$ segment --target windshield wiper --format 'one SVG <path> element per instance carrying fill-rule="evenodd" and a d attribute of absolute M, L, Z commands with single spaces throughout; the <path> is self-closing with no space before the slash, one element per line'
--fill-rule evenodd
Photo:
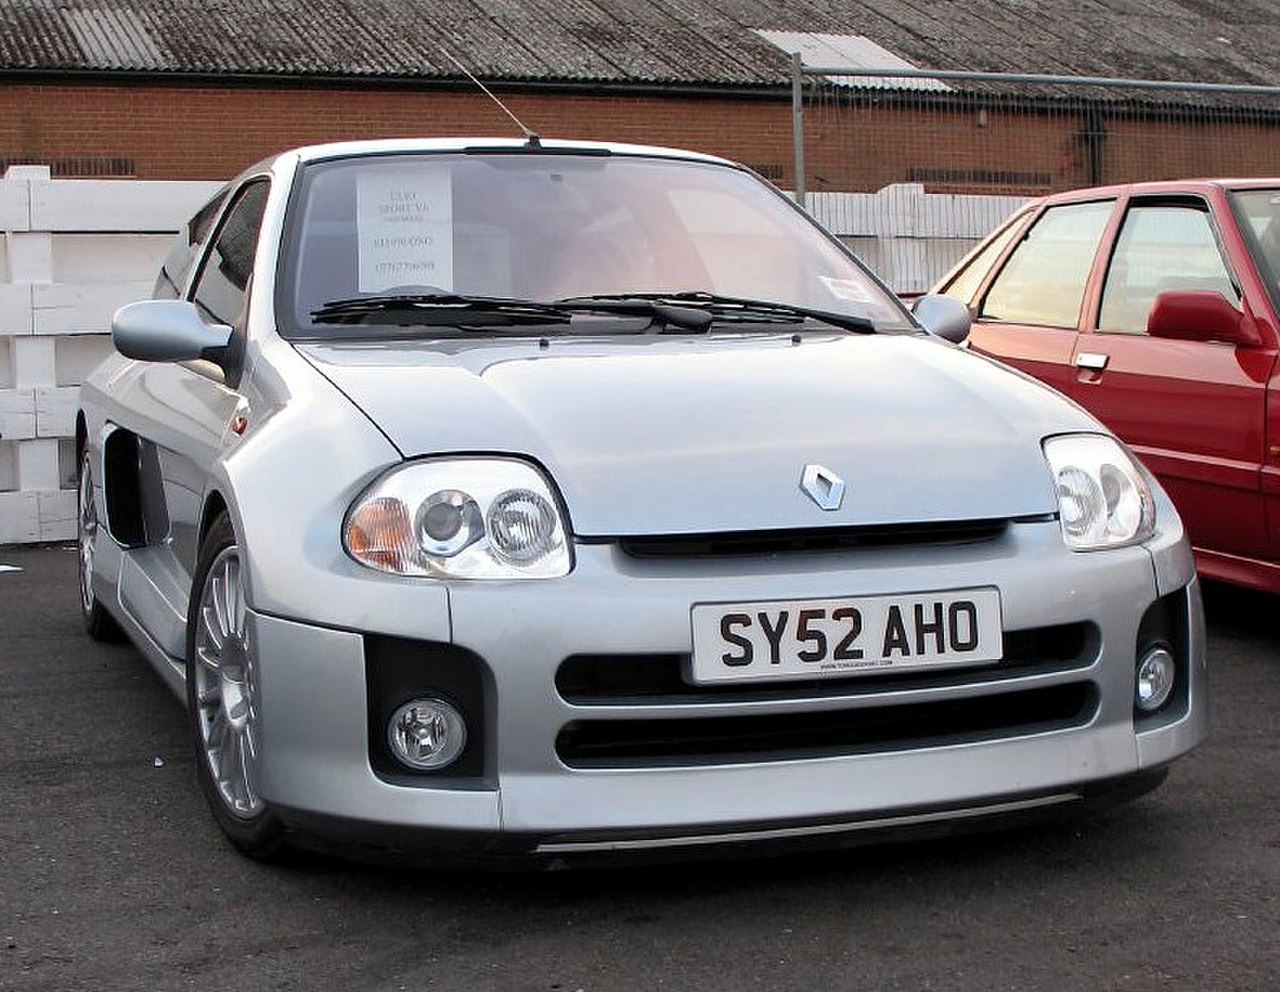
<path fill-rule="evenodd" d="M 868 318 L 785 303 L 720 295 L 697 290 L 670 292 L 634 292 L 573 297 L 555 301 L 555 305 L 577 305 L 583 303 L 610 303 L 651 302 L 704 311 L 715 321 L 791 323 L 799 323 L 811 319 L 855 333 L 875 333 L 875 323 Z"/>
<path fill-rule="evenodd" d="M 310 313 L 316 323 L 358 324 L 363 323 L 385 323 L 401 325 L 451 326 L 465 329 L 512 325 L 520 326 L 570 323 L 574 315 L 592 313 L 646 318 L 668 330 L 673 329 L 684 332 L 703 332 L 710 326 L 714 316 L 704 309 L 667 304 L 656 298 L 637 297 L 542 301 L 442 293 L 369 295 L 330 301 Z"/>
<path fill-rule="evenodd" d="M 316 323 L 358 324 L 363 323 L 384 323 L 418 325 L 476 325 L 478 318 L 491 324 L 548 324 L 569 322 L 572 312 L 562 307 L 514 299 L 464 296 L 450 293 L 368 295 L 332 300 L 310 312 Z"/>
<path fill-rule="evenodd" d="M 855 333 L 873 333 L 876 325 L 868 318 L 784 303 L 718 295 L 702 291 L 636 292 L 591 295 L 547 301 L 468 295 L 441 292 L 431 293 L 369 295 L 333 300 L 312 311 L 311 318 L 318 323 L 355 324 L 371 323 L 410 326 L 448 326 L 463 330 L 518 326 L 570 325 L 573 315 L 600 314 L 646 318 L 661 327 L 660 333 L 706 333 L 714 322 L 798 324 L 811 319 Z M 598 325 L 588 333 L 600 333 Z"/>

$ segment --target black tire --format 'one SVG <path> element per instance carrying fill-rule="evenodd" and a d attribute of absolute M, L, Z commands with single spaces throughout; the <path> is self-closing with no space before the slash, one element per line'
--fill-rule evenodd
<path fill-rule="evenodd" d="M 242 853 L 261 861 L 274 860 L 282 851 L 283 832 L 280 823 L 258 793 L 256 776 L 261 754 L 261 731 L 257 709 L 256 658 L 245 627 L 245 603 L 238 544 L 229 517 L 224 513 L 216 518 L 202 543 L 188 611 L 186 660 L 188 714 L 198 782 L 221 830 Z"/>
<path fill-rule="evenodd" d="M 86 444 L 80 451 L 77 494 L 77 536 L 79 604 L 84 629 L 92 639 L 102 642 L 117 642 L 123 639 L 122 630 L 93 592 L 92 583 L 97 542 L 100 537 L 100 524 L 94 492 L 93 468 L 89 450 Z"/>

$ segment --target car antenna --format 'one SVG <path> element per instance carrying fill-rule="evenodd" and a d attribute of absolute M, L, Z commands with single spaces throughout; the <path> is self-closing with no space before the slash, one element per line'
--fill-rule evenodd
<path fill-rule="evenodd" d="M 520 129 L 525 136 L 531 148 L 541 148 L 540 136 L 526 125 L 459 60 L 447 49 L 442 46 L 438 46 L 442 53 L 473 83 L 501 109 Z"/>

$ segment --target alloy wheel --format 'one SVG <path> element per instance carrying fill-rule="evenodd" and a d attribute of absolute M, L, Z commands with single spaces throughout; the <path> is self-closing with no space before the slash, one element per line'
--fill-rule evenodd
<path fill-rule="evenodd" d="M 81 457 L 80 476 L 78 489 L 77 542 L 79 565 L 79 587 L 82 611 L 88 616 L 95 606 L 92 588 L 96 538 L 98 531 L 98 520 L 96 504 L 94 499 L 90 457 L 87 448 Z"/>
<path fill-rule="evenodd" d="M 246 619 L 247 613 L 238 549 L 234 545 L 222 549 L 206 572 L 196 622 L 193 662 L 195 721 L 204 760 L 226 810 L 239 819 L 250 820 L 266 808 L 257 788 L 260 732 L 257 709 L 256 667 Z"/>

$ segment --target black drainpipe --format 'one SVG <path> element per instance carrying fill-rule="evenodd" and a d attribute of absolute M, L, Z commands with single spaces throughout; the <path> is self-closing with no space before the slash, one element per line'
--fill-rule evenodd
<path fill-rule="evenodd" d="M 1088 185 L 1096 186 L 1105 184 L 1103 155 L 1107 134 L 1105 116 L 1102 110 L 1096 107 L 1090 107 L 1085 110 L 1081 137 L 1087 147 L 1088 169 Z"/>

